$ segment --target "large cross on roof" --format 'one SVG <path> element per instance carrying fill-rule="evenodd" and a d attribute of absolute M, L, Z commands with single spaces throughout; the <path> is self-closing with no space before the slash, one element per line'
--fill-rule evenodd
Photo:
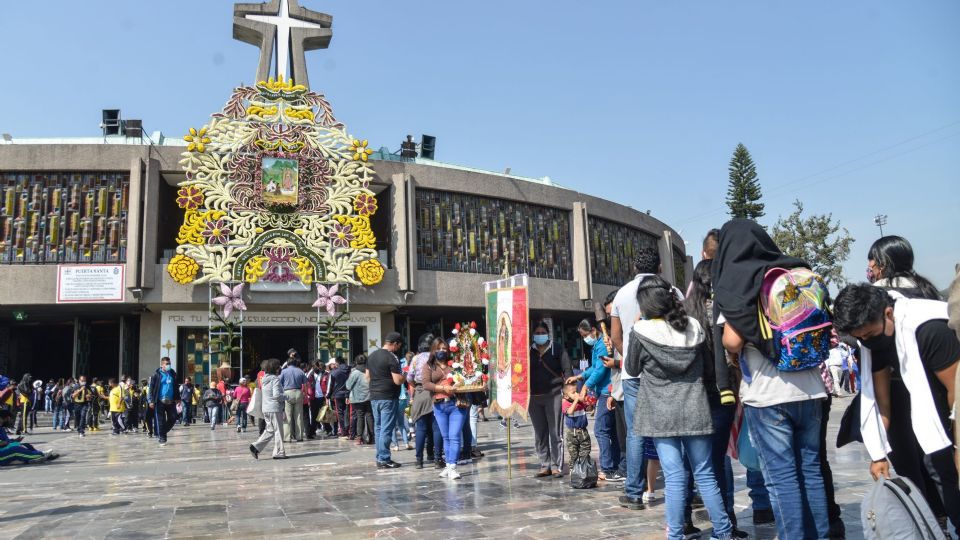
<path fill-rule="evenodd" d="M 275 66 L 274 75 L 278 78 L 292 78 L 295 83 L 309 87 L 305 59 L 305 51 L 328 47 L 332 34 L 332 16 L 300 7 L 297 0 L 272 0 L 266 3 L 237 3 L 234 8 L 233 34 L 234 38 L 260 47 L 260 56 L 256 81 L 266 80 L 270 75 L 271 63 Z"/>

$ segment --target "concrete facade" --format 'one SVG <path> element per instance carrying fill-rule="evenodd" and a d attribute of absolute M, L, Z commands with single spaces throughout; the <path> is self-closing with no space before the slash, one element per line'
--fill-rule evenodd
<path fill-rule="evenodd" d="M 417 264 L 414 190 L 423 188 L 519 201 L 570 211 L 573 280 L 531 278 L 530 309 L 545 313 L 589 315 L 593 301 L 603 299 L 614 287 L 591 282 L 589 216 L 593 214 L 658 237 L 665 278 L 674 281 L 673 252 L 684 254 L 687 277 L 693 268 L 681 237 L 667 225 L 645 213 L 596 196 L 556 186 L 548 182 L 457 167 L 420 159 L 413 161 L 374 161 L 377 177 L 372 188 L 390 201 L 388 209 L 382 201 L 380 212 L 387 212 L 390 219 L 389 238 L 378 238 L 379 246 L 389 246 L 390 265 L 381 284 L 369 289 L 351 289 L 351 311 L 380 313 L 382 334 L 394 329 L 396 312 L 405 309 L 462 308 L 483 309 L 482 282 L 497 279 L 498 275 L 419 270 Z M 0 144 L 0 172 L 85 171 L 129 171 L 131 183 L 128 219 L 125 302 L 111 305 L 111 312 L 139 316 L 139 373 L 150 372 L 163 352 L 160 331 L 162 313 L 174 310 L 207 310 L 208 285 L 186 286 L 175 283 L 165 271 L 166 260 L 157 256 L 159 245 L 169 245 L 170 239 L 160 238 L 161 185 L 173 186 L 184 178 L 178 164 L 183 148 L 178 144 L 74 144 L 64 140 L 53 143 Z M 56 305 L 56 265 L 0 265 L 0 325 L 12 325 L 12 310 L 28 308 L 36 312 L 66 312 L 67 306 Z M 311 291 L 275 293 L 249 292 L 248 308 L 257 310 L 305 311 L 315 297 Z M 100 305 L 69 306 L 72 313 L 99 313 Z"/>

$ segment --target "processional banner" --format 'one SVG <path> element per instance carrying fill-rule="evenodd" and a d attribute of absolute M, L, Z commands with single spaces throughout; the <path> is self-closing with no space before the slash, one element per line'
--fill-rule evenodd
<path fill-rule="evenodd" d="M 525 273 L 505 279 L 484 283 L 486 302 L 487 331 L 491 361 L 489 380 L 490 388 L 490 408 L 506 418 L 516 413 L 527 419 L 530 395 L 529 382 L 529 363 L 530 349 L 529 338 L 528 277 Z"/>

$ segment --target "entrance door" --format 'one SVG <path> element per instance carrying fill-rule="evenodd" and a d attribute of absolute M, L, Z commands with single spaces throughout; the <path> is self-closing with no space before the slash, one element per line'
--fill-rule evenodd
<path fill-rule="evenodd" d="M 273 327 L 261 328 L 245 326 L 243 331 L 244 361 L 244 370 L 249 374 L 257 375 L 261 361 L 270 358 L 276 358 L 282 361 L 287 358 L 287 351 L 291 348 L 296 349 L 304 361 L 310 360 L 311 340 L 315 340 L 315 329 L 311 327 L 293 328 L 277 328 Z"/>

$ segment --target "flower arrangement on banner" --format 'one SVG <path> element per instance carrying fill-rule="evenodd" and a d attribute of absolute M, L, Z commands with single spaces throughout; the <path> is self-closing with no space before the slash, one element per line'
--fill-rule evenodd
<path fill-rule="evenodd" d="M 452 369 L 448 376 L 448 380 L 453 384 L 455 392 L 464 393 L 484 390 L 488 381 L 487 371 L 490 360 L 487 341 L 482 337 L 478 335 L 476 322 L 462 323 L 457 323 L 452 332 L 453 336 L 448 344 L 451 356 L 448 364 Z"/>

